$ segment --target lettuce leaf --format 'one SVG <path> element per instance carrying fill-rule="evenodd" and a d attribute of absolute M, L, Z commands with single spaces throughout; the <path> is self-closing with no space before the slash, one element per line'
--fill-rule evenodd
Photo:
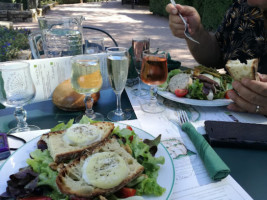
<path fill-rule="evenodd" d="M 161 187 L 157 182 L 158 172 L 160 168 L 159 164 L 164 164 L 165 160 L 166 159 L 162 156 L 158 157 L 154 157 L 151 153 L 151 147 L 154 151 L 156 146 L 159 144 L 160 140 L 160 136 L 156 138 L 153 140 L 146 140 L 146 142 L 150 144 L 149 145 L 143 142 L 135 133 L 135 132 L 125 128 L 124 129 L 120 129 L 116 127 L 113 132 L 119 139 L 118 141 L 126 145 L 129 145 L 132 150 L 132 155 L 140 164 L 144 166 L 144 168 L 145 168 L 143 173 L 147 175 L 147 178 L 146 178 L 139 183 L 134 187 L 138 191 L 138 195 L 146 195 L 146 194 L 158 196 L 162 195 L 165 191 L 166 189 Z M 157 153 L 153 151 L 153 154 Z"/>
<path fill-rule="evenodd" d="M 33 171 L 39 174 L 38 179 L 38 186 L 42 186 L 45 185 L 50 187 L 53 191 L 52 193 L 50 192 L 51 197 L 53 197 L 57 199 L 65 199 L 65 195 L 61 194 L 56 184 L 56 178 L 58 173 L 57 172 L 52 170 L 49 166 L 49 164 L 53 162 L 53 160 L 50 155 L 48 150 L 41 151 L 40 149 L 36 149 L 36 150 L 30 153 L 31 158 L 27 159 L 26 161 L 28 165 L 32 167 Z"/>

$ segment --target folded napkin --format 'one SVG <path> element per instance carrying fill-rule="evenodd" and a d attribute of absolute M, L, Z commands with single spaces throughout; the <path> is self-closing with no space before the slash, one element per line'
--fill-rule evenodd
<path fill-rule="evenodd" d="M 198 153 L 202 160 L 206 168 L 209 175 L 213 180 L 218 181 L 224 178 L 230 173 L 230 169 L 229 168 L 207 142 L 201 134 L 199 134 L 191 123 L 187 122 L 182 125 L 182 130 L 187 133 L 192 142 L 195 146 L 198 152 Z"/>

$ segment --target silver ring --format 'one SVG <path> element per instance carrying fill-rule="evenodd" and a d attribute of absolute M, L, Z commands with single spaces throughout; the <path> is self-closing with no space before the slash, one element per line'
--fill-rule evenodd
<path fill-rule="evenodd" d="M 259 113 L 260 109 L 260 106 L 258 105 L 257 104 L 255 112 L 258 113 Z"/>

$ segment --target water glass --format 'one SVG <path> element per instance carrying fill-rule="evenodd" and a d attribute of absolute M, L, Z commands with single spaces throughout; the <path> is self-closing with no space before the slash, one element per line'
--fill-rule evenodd
<path fill-rule="evenodd" d="M 104 116 L 100 113 L 94 112 L 92 108 L 93 102 L 94 101 L 91 95 L 97 92 L 101 89 L 103 81 L 100 69 L 100 65 L 99 58 L 95 55 L 89 55 L 86 54 L 82 55 L 78 55 L 71 58 L 72 73 L 71 74 L 71 84 L 74 90 L 79 93 L 85 95 L 84 101 L 86 110 L 85 111 L 85 115 L 90 118 L 97 121 L 102 121 L 104 120 Z M 76 118 L 76 122 L 80 121 L 83 115 L 81 115 Z"/>
<path fill-rule="evenodd" d="M 168 73 L 167 62 L 167 55 L 164 51 L 160 51 L 157 49 L 151 49 L 143 51 L 143 58 L 141 72 L 141 80 L 146 84 L 151 86 L 150 96 L 150 100 L 147 102 L 141 104 L 141 107 L 144 112 L 153 113 L 158 113 L 162 112 L 166 109 L 165 108 L 157 102 L 157 97 L 156 99 L 157 91 L 156 92 L 157 88 L 156 86 L 162 84 L 166 81 Z"/>
<path fill-rule="evenodd" d="M 0 102 L 7 107 L 14 107 L 15 109 L 14 115 L 17 121 L 17 127 L 11 129 L 8 133 L 24 132 L 27 131 L 39 130 L 40 128 L 36 126 L 32 125 L 28 125 L 26 121 L 27 117 L 27 113 L 24 109 L 23 106 L 27 104 L 33 100 L 36 94 L 36 90 L 31 76 L 29 63 L 23 62 L 8 62 L 0 64 Z"/>
<path fill-rule="evenodd" d="M 121 95 L 125 87 L 125 85 L 127 80 L 129 65 L 129 56 L 128 49 L 123 47 L 112 47 L 107 49 L 107 53 L 108 55 L 107 59 L 108 73 L 110 83 L 115 93 L 117 100 L 117 106 L 116 110 L 110 111 L 107 116 L 108 119 L 112 121 L 118 121 L 130 119 L 131 115 L 130 113 L 124 112 L 121 108 Z"/>
<path fill-rule="evenodd" d="M 89 38 L 86 40 L 85 41 L 85 49 L 84 54 L 92 54 L 101 53 L 105 51 L 104 42 L 104 38 L 100 37 L 97 37 L 93 38 Z"/>
<path fill-rule="evenodd" d="M 148 94 L 148 90 L 143 88 L 141 88 L 140 74 L 142 63 L 142 52 L 145 50 L 149 49 L 150 43 L 150 39 L 146 37 L 138 37 L 132 39 L 133 56 L 132 58 L 134 66 L 138 74 L 138 88 L 136 88 L 131 91 L 133 95 L 138 96 L 144 96 Z"/>

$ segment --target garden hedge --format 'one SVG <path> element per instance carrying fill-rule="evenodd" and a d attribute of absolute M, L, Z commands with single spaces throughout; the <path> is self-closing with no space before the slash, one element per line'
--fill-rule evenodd
<path fill-rule="evenodd" d="M 216 30 L 218 26 L 221 22 L 226 11 L 229 7 L 232 4 L 233 0 L 224 0 L 220 1 L 208 0 L 176 0 L 176 2 L 183 5 L 187 5 L 195 7 L 196 9 L 199 13 L 201 17 L 204 27 L 209 30 Z M 170 3 L 170 1 L 168 0 L 150 0 L 150 7 L 149 5 L 150 11 L 154 14 L 160 15 L 163 16 L 168 16 L 168 14 L 165 10 L 166 5 Z"/>

